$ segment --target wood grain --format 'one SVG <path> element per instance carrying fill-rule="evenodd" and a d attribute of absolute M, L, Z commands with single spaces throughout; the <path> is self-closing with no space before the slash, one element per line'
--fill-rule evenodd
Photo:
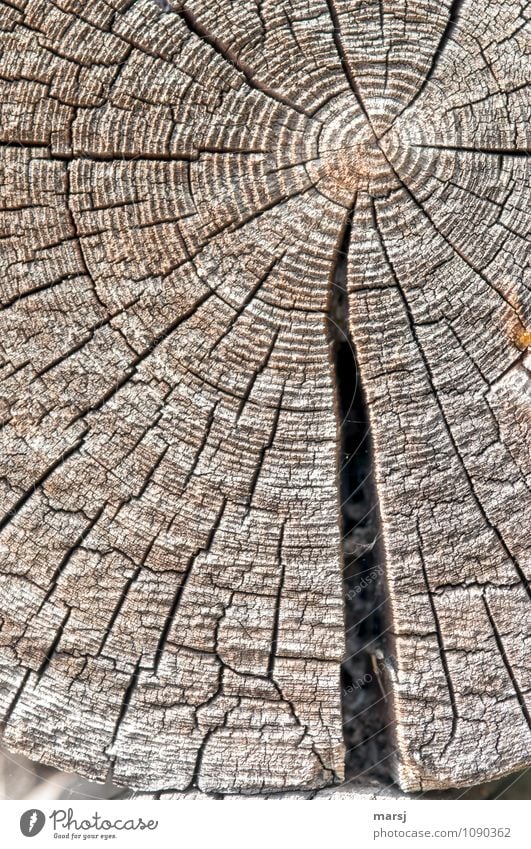
<path fill-rule="evenodd" d="M 529 227 L 529 30 L 526 11 L 517 2 L 343 2 L 339 0 L 189 0 L 11 0 L 0 3 L 2 212 L 0 459 L 2 463 L 0 693 L 5 745 L 49 765 L 148 791 L 238 793 L 320 788 L 343 780 L 343 754 L 339 674 L 344 642 L 338 466 L 340 433 L 334 359 L 334 327 L 340 248 L 347 243 L 348 326 L 369 407 L 389 600 L 385 666 L 392 703 L 395 773 L 404 790 L 474 784 L 531 763 L 529 638 L 530 304 L 526 265 Z"/>

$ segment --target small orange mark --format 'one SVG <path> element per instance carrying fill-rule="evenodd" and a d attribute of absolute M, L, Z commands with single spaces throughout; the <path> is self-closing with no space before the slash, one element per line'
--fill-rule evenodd
<path fill-rule="evenodd" d="M 526 329 L 522 324 L 515 329 L 514 334 L 514 339 L 515 343 L 519 349 L 524 350 L 530 346 L 531 346 L 531 331 Z"/>

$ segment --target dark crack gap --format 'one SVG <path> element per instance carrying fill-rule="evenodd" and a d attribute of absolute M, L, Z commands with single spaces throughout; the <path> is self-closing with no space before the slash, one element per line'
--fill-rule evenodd
<path fill-rule="evenodd" d="M 356 198 L 346 214 L 333 274 L 329 316 L 330 337 L 334 359 L 338 413 L 340 420 L 339 484 L 341 505 L 342 542 L 344 566 L 343 581 L 345 604 L 345 656 L 341 672 L 341 690 L 344 738 L 346 751 L 345 776 L 347 781 L 363 774 L 363 781 L 372 778 L 388 783 L 392 781 L 390 760 L 391 746 L 389 731 L 389 703 L 384 695 L 386 686 L 379 671 L 383 648 L 380 636 L 384 630 L 385 590 L 382 549 L 379 543 L 379 511 L 372 467 L 372 445 L 366 400 L 361 382 L 355 347 L 349 328 L 349 310 L 347 292 L 347 263 L 352 231 L 352 222 Z"/>

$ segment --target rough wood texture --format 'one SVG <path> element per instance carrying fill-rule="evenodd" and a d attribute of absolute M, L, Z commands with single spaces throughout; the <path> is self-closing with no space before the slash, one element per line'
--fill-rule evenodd
<path fill-rule="evenodd" d="M 529 358 L 529 296 L 524 280 L 529 224 L 529 43 L 528 14 L 518 2 L 343 2 L 339 0 L 189 0 L 11 0 L 0 3 L 2 67 L 2 352 L 1 693 L 5 745 L 46 763 L 142 789 L 232 793 L 321 787 L 341 780 L 343 767 L 339 675 L 343 643 L 341 524 L 337 482 L 339 427 L 336 412 L 332 322 L 336 320 L 339 247 L 347 250 L 348 321 L 369 406 L 390 600 L 386 667 L 393 694 L 398 779 L 405 790 L 473 783 L 530 762 L 529 667 L 524 635 L 529 632 Z"/>

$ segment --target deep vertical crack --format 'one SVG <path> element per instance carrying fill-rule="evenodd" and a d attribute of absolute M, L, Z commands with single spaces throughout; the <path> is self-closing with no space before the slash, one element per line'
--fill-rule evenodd
<path fill-rule="evenodd" d="M 378 505 L 372 474 L 372 448 L 366 400 L 360 380 L 355 347 L 349 328 L 349 311 L 347 287 L 347 267 L 356 197 L 345 217 L 337 251 L 331 283 L 331 295 L 329 308 L 330 334 L 335 369 L 337 406 L 340 424 L 339 486 L 341 509 L 346 645 L 341 674 L 343 729 L 346 751 L 346 781 L 362 773 L 383 780 L 390 780 L 388 754 L 390 747 L 388 736 L 387 702 L 379 672 L 378 658 L 380 654 L 379 638 L 383 630 L 383 571 L 381 551 L 378 545 Z"/>

